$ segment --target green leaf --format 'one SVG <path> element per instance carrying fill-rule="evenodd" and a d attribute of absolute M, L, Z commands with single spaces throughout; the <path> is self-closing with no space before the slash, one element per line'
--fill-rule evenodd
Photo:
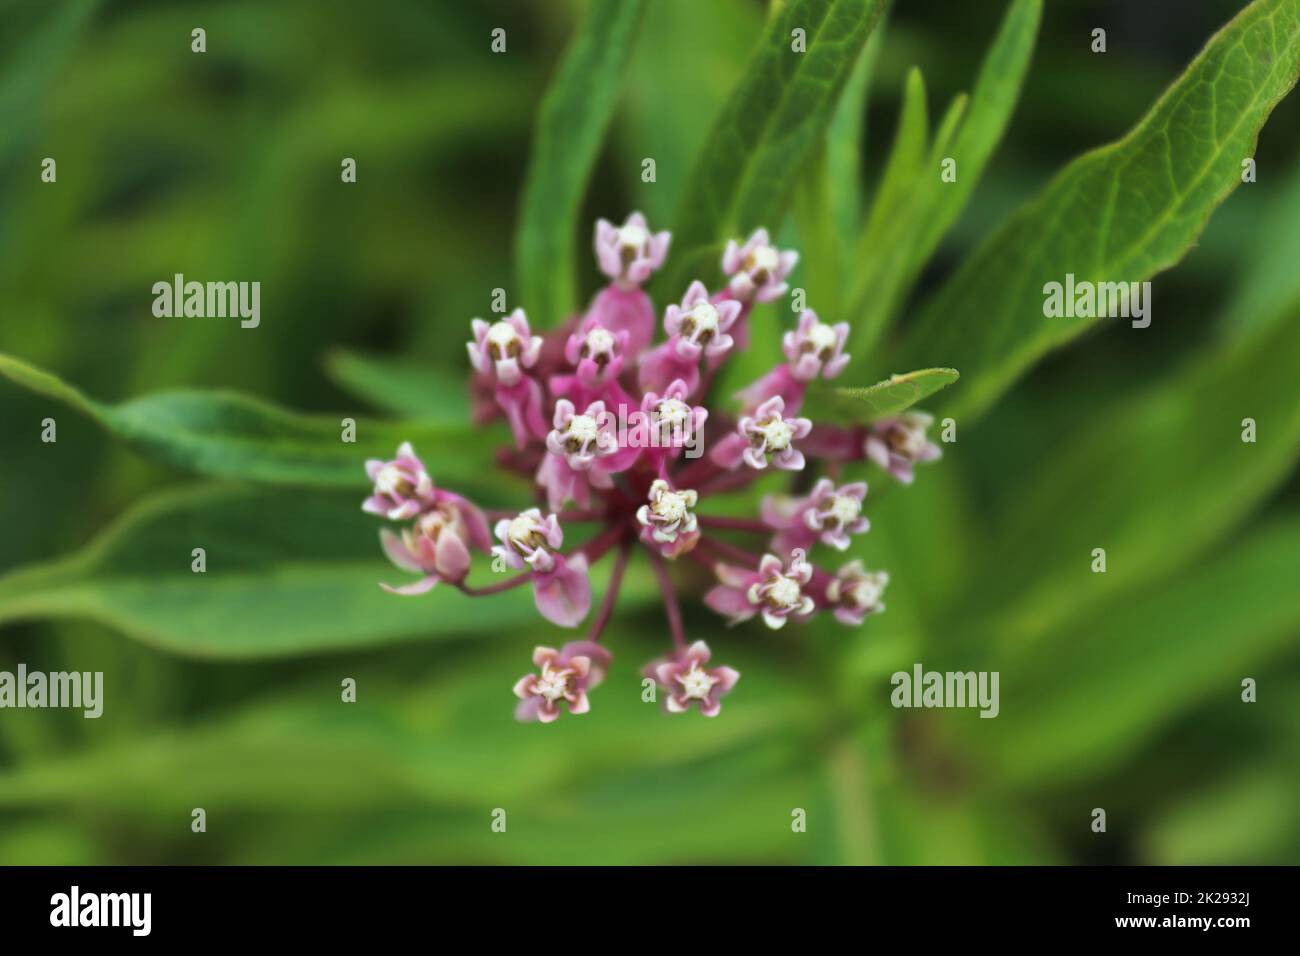
<path fill-rule="evenodd" d="M 901 216 L 918 179 L 922 175 L 928 137 L 928 112 L 926 88 L 921 71 L 913 66 L 907 76 L 898 126 L 888 159 L 873 201 L 869 218 L 859 240 L 860 252 L 879 259 L 879 252 L 876 248 L 885 230 Z"/>
<path fill-rule="evenodd" d="M 660 301 L 677 297 L 691 279 L 716 277 L 718 257 L 725 241 L 763 225 L 775 231 L 797 178 L 825 130 L 838 97 L 883 6 L 883 0 L 790 0 L 772 18 L 766 33 L 737 88 L 715 122 L 692 171 L 676 218 L 672 255 L 657 284 Z M 806 51 L 795 52 L 793 30 L 805 30 Z"/>
<path fill-rule="evenodd" d="M 75 0 L 55 8 L 38 27 L 32 30 L 21 45 L 9 50 L 10 55 L 0 76 L 0 114 L 7 118 L 0 144 L 0 157 L 7 161 L 28 145 L 38 133 L 37 111 L 30 110 L 30 105 L 45 94 L 51 82 L 63 74 L 65 61 L 73 55 L 78 42 L 100 6 L 99 0 Z"/>
<path fill-rule="evenodd" d="M 1173 810 L 1154 822 L 1142 839 L 1148 858 L 1156 865 L 1285 865 L 1290 863 L 1296 838 L 1300 838 L 1300 805 L 1295 798 L 1299 782 L 1294 759 L 1290 754 L 1280 756 L 1279 766 L 1235 771 L 1222 780 L 1176 804 Z"/>
<path fill-rule="evenodd" d="M 1250 243 L 1237 245 L 1241 274 L 1231 297 L 1231 304 L 1222 320 L 1224 327 L 1234 334 L 1247 334 L 1264 322 L 1282 320 L 1300 310 L 1300 270 L 1295 267 L 1300 258 L 1300 231 L 1294 227 L 1300 219 L 1300 162 L 1296 162 L 1286 174 L 1286 180 L 1281 189 L 1270 195 L 1268 212 L 1252 222 L 1252 233 Z"/>
<path fill-rule="evenodd" d="M 279 484 L 362 488 L 368 484 L 363 465 L 367 458 L 390 458 L 401 441 L 412 440 L 436 481 L 482 481 L 491 469 L 491 446 L 471 424 L 385 423 L 356 419 L 356 442 L 343 442 L 342 416 L 300 415 L 237 393 L 192 390 L 160 392 L 115 405 L 98 402 L 53 375 L 0 352 L 0 375 L 35 393 L 70 406 L 151 458 L 205 475 Z"/>
<path fill-rule="evenodd" d="M 549 87 L 540 107 L 522 199 L 516 245 L 520 289 L 519 299 L 537 328 L 548 328 L 560 322 L 575 306 L 575 226 L 583 195 L 613 113 L 643 5 L 642 0 L 593 0 Z"/>
<path fill-rule="evenodd" d="M 803 805 L 815 745 L 805 734 L 815 699 L 770 652 L 738 637 L 725 659 L 742 671 L 742 683 L 724 704 L 725 721 L 674 717 L 642 699 L 640 667 L 668 643 L 662 630 L 652 640 L 619 632 L 609 676 L 592 694 L 592 718 L 565 718 L 550 727 L 515 722 L 510 684 L 527 670 L 536 637 L 524 627 L 460 648 L 425 649 L 424 658 L 403 649 L 346 658 L 346 669 L 328 661 L 291 681 L 261 680 L 248 687 L 236 711 L 214 710 L 182 722 L 160 721 L 104 745 L 45 754 L 46 759 L 0 769 L 0 808 L 30 814 L 111 805 L 114 823 L 154 834 L 166 831 L 174 805 L 220 807 L 233 823 L 220 852 L 232 853 L 232 842 L 256 836 L 250 816 L 309 810 L 303 829 L 338 830 L 320 815 L 346 812 L 358 824 L 387 817 L 401 822 L 403 834 L 382 852 L 392 861 L 488 859 L 522 862 L 688 862 L 701 858 L 795 860 L 810 847 L 789 832 L 790 807 Z M 469 838 L 465 817 L 495 806 L 520 807 L 510 811 L 511 848 Z M 437 819 L 444 827 L 412 844 L 411 823 L 416 817 Z M 356 677 L 358 702 L 339 704 L 339 674 Z M 303 861 L 302 849 L 278 844 L 270 859 Z M 266 664 L 232 669 L 232 677 L 265 675 Z M 340 852 L 336 834 L 312 851 L 328 855 Z M 702 810 L 698 799 L 701 787 L 719 796 Z M 110 700 L 104 719 L 118 715 Z M 145 852 L 158 841 L 141 840 Z"/>
<path fill-rule="evenodd" d="M 380 550 L 379 529 L 389 524 L 360 511 L 360 498 L 332 492 L 208 487 L 162 497 L 133 509 L 80 552 L 50 564 L 21 569 L 0 578 L 0 622 L 38 618 L 88 618 L 168 651 L 207 657 L 263 657 L 313 653 L 408 639 L 503 633 L 515 628 L 563 635 L 540 620 L 527 586 L 485 598 L 470 598 L 445 585 L 417 598 L 383 593 L 378 582 L 405 583 L 414 577 L 390 565 Z M 651 592 L 649 576 L 628 574 L 629 601 Z M 192 571 L 193 548 L 205 550 L 206 572 Z"/>
<path fill-rule="evenodd" d="M 840 290 L 842 285 L 840 264 L 841 252 L 831 196 L 832 181 L 828 175 L 825 148 L 817 148 L 811 157 L 806 171 L 796 184 L 791 213 L 797 236 L 803 273 L 801 285 L 806 291 L 809 306 L 826 315 L 838 315 Z"/>
<path fill-rule="evenodd" d="M 1214 208 L 1240 183 L 1241 161 L 1252 154 L 1257 136 L 1272 109 L 1295 84 L 1300 64 L 1300 0 L 1256 0 L 1219 32 L 1133 131 L 1117 142 L 1077 158 L 985 242 L 932 300 L 897 351 L 886 358 L 893 364 L 919 364 L 937 357 L 962 367 L 970 382 L 952 408 L 970 415 L 984 410 L 1015 380 L 1047 352 L 1080 335 L 1099 320 L 1044 318 L 1044 283 L 1065 281 L 1067 273 L 1086 281 L 1141 281 L 1177 262 L 1200 233 Z"/>
<path fill-rule="evenodd" d="M 835 222 L 841 253 L 846 255 L 859 231 L 862 208 L 861 184 L 862 174 L 862 149 L 873 74 L 885 34 L 886 3 L 879 22 L 869 37 L 853 68 L 827 130 L 825 168 L 830 214 Z M 840 263 L 842 270 L 850 265 L 846 260 Z"/>
<path fill-rule="evenodd" d="M 983 62 L 973 97 L 955 96 L 927 148 L 927 126 L 924 107 L 924 87 L 918 71 L 909 75 L 899 133 L 865 230 L 858 239 L 856 280 L 848 293 L 848 315 L 854 323 L 853 341 L 858 359 L 852 367 L 865 367 L 881 334 L 943 237 L 961 213 L 1008 124 L 1027 70 L 1041 15 L 1041 0 L 1014 0 Z M 952 158 L 956 164 L 956 182 L 944 182 L 941 177 L 943 160 Z"/>
<path fill-rule="evenodd" d="M 470 420 L 469 386 L 465 375 L 453 376 L 434 364 L 411 359 L 375 356 L 339 349 L 327 355 L 326 370 L 336 384 L 381 410 L 422 420 L 460 424 Z"/>
<path fill-rule="evenodd" d="M 1049 635 L 1028 654 L 1019 654 L 1001 663 L 1001 714 L 994 720 L 976 720 L 969 733 L 980 739 L 985 770 L 991 778 L 1038 787 L 1109 770 L 1182 710 L 1204 699 L 1239 700 L 1240 680 L 1271 655 L 1293 646 L 1300 623 L 1300 589 L 1294 587 L 1294 569 L 1300 560 L 1300 521 L 1293 517 L 1255 534 L 1168 584 L 1103 609 Z"/>
<path fill-rule="evenodd" d="M 928 368 L 897 375 L 868 387 L 837 387 L 823 391 L 839 399 L 839 407 L 853 411 L 855 419 L 871 421 L 895 415 L 922 401 L 956 381 L 960 376 L 955 368 Z"/>
<path fill-rule="evenodd" d="M 1052 624 L 1143 584 L 1193 558 L 1231 530 L 1291 474 L 1300 458 L 1300 404 L 1294 399 L 1294 383 L 1300 379 L 1300 310 L 1287 321 L 1267 323 L 1257 335 L 1236 338 L 1137 395 L 1119 412 L 1099 418 L 1072 432 L 1059 450 L 1045 455 L 1028 490 L 1003 504 L 996 519 L 1003 547 L 990 555 L 991 564 L 1002 571 L 994 580 L 981 582 L 970 598 L 992 606 L 990 630 L 1009 645 L 1034 639 Z M 1107 573 L 1089 573 L 1093 548 L 1106 548 Z M 1257 420 L 1257 442 L 1241 441 L 1245 418 Z M 1043 528 L 1051 528 L 1052 549 L 1024 547 L 1041 539 Z"/>
<path fill-rule="evenodd" d="M 912 274 L 918 274 L 948 230 L 960 215 L 1009 123 L 1029 66 L 1041 17 L 1042 0 L 1015 0 L 1008 9 L 998 33 L 984 59 L 964 118 L 949 145 L 943 134 L 936 137 L 936 144 L 945 147 L 931 158 L 931 172 L 937 171 L 943 158 L 952 157 L 957 163 L 957 177 L 954 183 L 941 183 L 936 174 L 931 181 L 931 200 L 921 221 L 922 229 L 913 253 Z"/>

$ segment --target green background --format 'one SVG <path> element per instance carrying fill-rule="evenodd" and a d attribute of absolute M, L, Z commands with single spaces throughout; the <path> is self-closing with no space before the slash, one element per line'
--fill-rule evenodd
<path fill-rule="evenodd" d="M 1296 479 L 1300 320 L 1300 99 L 1278 105 L 1255 150 L 1259 179 L 1228 196 L 1179 266 L 1154 278 L 1153 326 L 1140 332 L 1106 321 L 958 422 L 958 440 L 906 490 L 871 472 L 871 531 L 854 551 L 892 574 L 887 612 L 852 630 L 828 622 L 771 633 L 756 623 L 729 631 L 696 600 L 686 602 L 686 629 L 744 675 L 718 719 L 670 718 L 640 701 L 638 668 L 668 642 L 645 566 L 634 569 L 608 637 L 616 663 L 589 716 L 544 727 L 514 723 L 510 690 L 535 645 L 566 637 L 531 613 L 526 598 L 476 603 L 445 592 L 398 610 L 377 591 L 376 523 L 355 511 L 364 489 L 239 490 L 141 455 L 50 398 L 0 382 L 0 669 L 103 670 L 106 713 L 0 710 L 0 863 L 1294 863 L 1300 843 L 1300 484 Z M 436 439 L 417 445 L 437 477 L 494 505 L 523 504 L 527 489 L 493 482 L 472 463 L 500 436 L 447 426 L 464 414 L 468 318 L 487 314 L 494 287 L 519 306 L 515 237 L 537 108 L 585 5 L 559 2 L 6 3 L 0 4 L 0 348 L 110 403 L 174 388 L 224 388 L 329 417 L 418 413 Z M 939 337 L 906 335 L 960 262 L 1073 156 L 1123 136 L 1242 3 L 1047 2 L 1019 106 L 962 216 L 893 308 L 879 361 L 959 367 L 952 408 L 986 386 Z M 579 302 L 599 288 L 588 245 L 591 221 L 641 208 L 657 229 L 675 221 L 698 152 L 764 31 L 765 5 L 737 0 L 648 0 L 574 226 Z M 887 163 L 909 67 L 924 71 L 933 114 L 974 80 L 1004 4 L 898 0 L 887 16 L 862 117 L 860 190 L 871 197 Z M 799 178 L 792 215 L 767 223 L 805 256 L 792 280 L 827 319 L 856 319 L 847 292 L 880 249 L 823 250 L 812 168 Z M 920 661 L 930 670 L 999 670 L 1002 715 L 891 709 L 889 675 Z M 262 324 L 152 317 L 152 284 L 174 275 L 262 281 Z M 81 562 L 63 560 L 140 507 L 136 537 Z M 201 545 L 230 573 L 194 591 L 188 548 Z M 770 356 L 783 304 L 754 326 Z M 340 157 L 358 159 L 358 183 L 339 182 Z M 1069 228 L 1091 236 L 1095 210 L 1085 207 Z M 58 159 L 58 184 L 38 180 L 44 156 Z M 1090 573 L 1092 548 L 1108 549 L 1108 573 Z M 207 29 L 207 54 L 189 51 L 193 26 Z M 58 419 L 58 444 L 39 441 L 47 414 Z M 342 678 L 358 680 L 357 703 L 339 702 Z M 1239 441 L 1244 417 L 1258 419 L 1258 443 Z M 1096 26 L 1108 30 L 1108 53 L 1088 51 Z M 489 52 L 494 27 L 507 29 L 508 53 Z M 207 810 L 207 833 L 190 832 L 191 808 Z M 1244 677 L 1259 682 L 1258 703 L 1241 703 Z M 696 594 L 708 583 L 682 568 L 681 587 Z M 966 327 L 982 321 L 979 300 L 964 302 Z M 642 158 L 656 159 L 657 182 L 640 181 Z M 807 810 L 807 833 L 791 832 L 792 809 Z M 508 811 L 507 833 L 490 831 L 494 808 Z M 1107 833 L 1089 829 L 1096 807 L 1107 809 Z"/>

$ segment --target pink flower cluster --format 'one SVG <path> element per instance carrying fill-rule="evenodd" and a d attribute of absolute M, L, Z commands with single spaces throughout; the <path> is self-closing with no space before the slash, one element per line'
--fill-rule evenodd
<path fill-rule="evenodd" d="M 514 684 L 519 719 L 552 722 L 563 712 L 587 713 L 590 691 L 606 676 L 612 657 L 601 642 L 633 550 L 646 554 L 661 590 L 673 646 L 667 656 L 646 666 L 667 711 L 717 715 L 740 674 L 728 666 L 709 667 L 711 652 L 703 640 L 687 644 L 676 589 L 666 562 L 689 556 L 717 579 L 703 601 L 733 624 L 759 617 L 773 630 L 826 611 L 850 627 L 882 609 L 888 575 L 852 560 L 831 574 L 808 559 L 817 544 L 842 553 L 867 529 L 865 481 L 836 481 L 849 462 L 873 461 L 904 484 L 913 480 L 913 464 L 939 458 L 939 448 L 925 436 L 931 417 L 913 410 L 863 427 L 816 423 L 799 414 L 811 382 L 837 377 L 847 365 L 847 323 L 828 324 L 806 310 L 782 339 L 783 361 L 735 395 L 735 404 L 709 406 L 715 378 L 729 356 L 748 346 L 752 308 L 782 298 L 798 255 L 775 247 L 764 229 L 726 247 L 721 263 L 726 282 L 715 292 L 697 280 L 662 315 L 663 339 L 656 343 L 657 310 L 642 285 L 664 264 L 672 240 L 668 232 L 652 232 L 641 214 L 633 212 L 622 225 L 597 221 L 594 254 L 609 281 L 584 312 L 547 334 L 534 334 L 522 308 L 493 322 L 474 318 L 466 351 L 475 374 L 476 420 L 506 419 L 516 447 L 500 449 L 498 462 L 535 485 L 537 504 L 517 513 L 484 511 L 464 497 L 437 487 L 408 442 L 393 460 L 366 463 L 374 489 L 362 508 L 403 526 L 380 532 L 382 547 L 395 566 L 419 576 L 408 585 L 383 588 L 402 596 L 427 592 L 441 582 L 472 596 L 486 596 L 530 584 L 539 614 L 557 626 L 575 628 L 593 611 L 589 568 L 613 552 L 609 583 L 584 640 L 534 650 L 535 669 Z M 701 512 L 768 473 L 808 471 L 811 460 L 824 472 L 803 494 L 767 496 L 755 518 Z M 490 585 L 476 588 L 467 582 L 474 551 L 493 555 L 493 569 L 518 572 Z M 581 544 L 564 551 L 565 527 L 596 525 Z M 768 546 L 755 552 L 730 540 L 732 535 L 760 535 Z"/>

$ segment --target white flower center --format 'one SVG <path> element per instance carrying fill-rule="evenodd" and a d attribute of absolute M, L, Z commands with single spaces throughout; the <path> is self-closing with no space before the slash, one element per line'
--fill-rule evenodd
<path fill-rule="evenodd" d="M 648 235 L 644 228 L 634 225 L 625 225 L 619 229 L 619 244 L 624 247 L 638 250 L 647 243 Z"/>
<path fill-rule="evenodd" d="M 852 593 L 855 605 L 859 607 L 869 607 L 878 603 L 882 595 L 883 589 L 875 578 L 865 577 L 855 583 Z"/>
<path fill-rule="evenodd" d="M 783 451 L 789 447 L 793 437 L 793 428 L 780 417 L 758 425 L 757 429 L 763 437 L 768 451 L 775 452 Z"/>
<path fill-rule="evenodd" d="M 835 495 L 832 499 L 829 510 L 830 516 L 842 525 L 847 525 L 857 519 L 861 512 L 861 503 L 858 499 L 844 495 Z"/>
<path fill-rule="evenodd" d="M 670 491 L 661 494 L 654 504 L 653 511 L 669 522 L 677 522 L 683 520 L 687 513 L 688 506 L 684 496 L 676 492 Z"/>
<path fill-rule="evenodd" d="M 612 352 L 615 342 L 613 335 L 602 327 L 595 327 L 587 335 L 585 343 L 589 353 L 593 355 Z"/>
<path fill-rule="evenodd" d="M 682 685 L 685 696 L 692 699 L 705 699 L 718 679 L 699 668 L 698 664 L 692 664 L 691 670 L 683 675 L 679 675 L 678 680 Z"/>
<path fill-rule="evenodd" d="M 802 596 L 799 582 L 785 575 L 777 574 L 769 583 L 767 589 L 767 597 L 770 603 L 782 608 L 793 608 L 799 604 Z"/>
<path fill-rule="evenodd" d="M 900 430 L 900 435 L 897 443 L 900 451 L 909 457 L 914 457 L 920 454 L 924 449 L 926 442 L 925 432 L 920 429 L 903 426 Z"/>
<path fill-rule="evenodd" d="M 565 696 L 568 685 L 568 672 L 545 669 L 536 684 L 536 692 L 546 699 L 552 702 Z"/>
<path fill-rule="evenodd" d="M 660 423 L 676 429 L 684 428 L 691 416 L 691 407 L 679 399 L 669 398 L 663 400 L 658 404 L 657 412 Z"/>
<path fill-rule="evenodd" d="M 688 314 L 693 322 L 693 333 L 698 336 L 704 333 L 714 334 L 718 331 L 720 323 L 720 316 L 717 310 L 710 302 L 698 302 Z"/>
<path fill-rule="evenodd" d="M 532 547 L 531 539 L 539 532 L 532 518 L 523 514 L 513 519 L 510 524 L 507 537 L 513 542 L 524 547 Z"/>
<path fill-rule="evenodd" d="M 780 262 L 779 255 L 776 249 L 770 246 L 761 246 L 751 254 L 749 267 L 751 271 L 760 271 L 772 273 L 779 267 Z"/>
<path fill-rule="evenodd" d="M 829 349 L 833 350 L 837 342 L 837 335 L 831 327 L 823 323 L 815 323 L 808 333 L 807 338 L 812 345 L 815 352 L 819 353 Z"/>
<path fill-rule="evenodd" d="M 490 326 L 487 337 L 489 343 L 496 346 L 504 352 L 511 344 L 519 341 L 518 331 L 506 321 L 497 321 Z"/>
<path fill-rule="evenodd" d="M 599 429 L 596 421 L 593 417 L 586 415 L 576 415 L 570 422 L 568 429 L 568 435 L 574 440 L 584 445 L 595 441 L 599 433 Z"/>
<path fill-rule="evenodd" d="M 400 467 L 393 463 L 388 463 L 382 467 L 376 478 L 376 487 L 379 492 L 390 495 L 409 492 L 410 485 Z"/>

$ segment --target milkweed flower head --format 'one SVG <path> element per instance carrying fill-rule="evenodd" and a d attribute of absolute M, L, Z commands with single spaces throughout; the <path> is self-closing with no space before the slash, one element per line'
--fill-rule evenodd
<path fill-rule="evenodd" d="M 730 666 L 713 664 L 705 641 L 687 642 L 678 592 L 697 596 L 731 625 L 758 619 L 773 631 L 824 615 L 854 628 L 881 610 L 888 576 L 853 559 L 832 574 L 812 563 L 815 550 L 841 553 L 869 529 L 866 481 L 841 479 L 842 472 L 877 464 L 900 482 L 911 482 L 915 464 L 939 457 L 926 434 L 931 417 L 911 409 L 865 425 L 815 421 L 800 412 L 814 384 L 840 376 L 848 364 L 849 327 L 804 311 L 787 324 L 781 340 L 782 360 L 733 396 L 720 395 L 714 381 L 721 366 L 748 345 L 750 312 L 785 295 L 799 255 L 775 247 L 764 229 L 728 243 L 721 261 L 725 284 L 714 290 L 695 280 L 661 314 L 642 286 L 667 260 L 672 236 L 652 230 L 643 215 L 634 212 L 621 223 L 597 221 L 593 247 L 598 268 L 609 280 L 585 310 L 552 330 L 534 331 L 523 308 L 497 320 L 472 319 L 467 344 L 477 426 L 504 418 L 512 440 L 496 452 L 500 470 L 531 487 L 533 500 L 490 509 L 436 484 L 439 457 L 455 449 L 423 449 L 434 467 L 428 468 L 408 441 L 391 460 L 368 460 L 365 471 L 373 489 L 361 508 L 393 525 L 380 530 L 381 549 L 412 581 L 383 588 L 402 597 L 423 594 L 443 583 L 469 598 L 492 600 L 516 588 L 530 588 L 537 612 L 554 627 L 586 629 L 583 639 L 534 649 L 532 671 L 514 682 L 518 719 L 545 723 L 592 710 L 591 691 L 605 678 L 614 660 L 604 640 L 628 562 L 639 553 L 651 566 L 666 612 L 671 649 L 641 670 L 654 684 L 666 711 L 716 716 L 741 675 Z M 770 494 L 755 506 L 750 486 L 760 478 L 790 482 L 790 492 Z M 611 565 L 598 609 L 594 609 L 591 570 L 601 562 Z M 478 584 L 475 554 L 496 573 Z"/>

